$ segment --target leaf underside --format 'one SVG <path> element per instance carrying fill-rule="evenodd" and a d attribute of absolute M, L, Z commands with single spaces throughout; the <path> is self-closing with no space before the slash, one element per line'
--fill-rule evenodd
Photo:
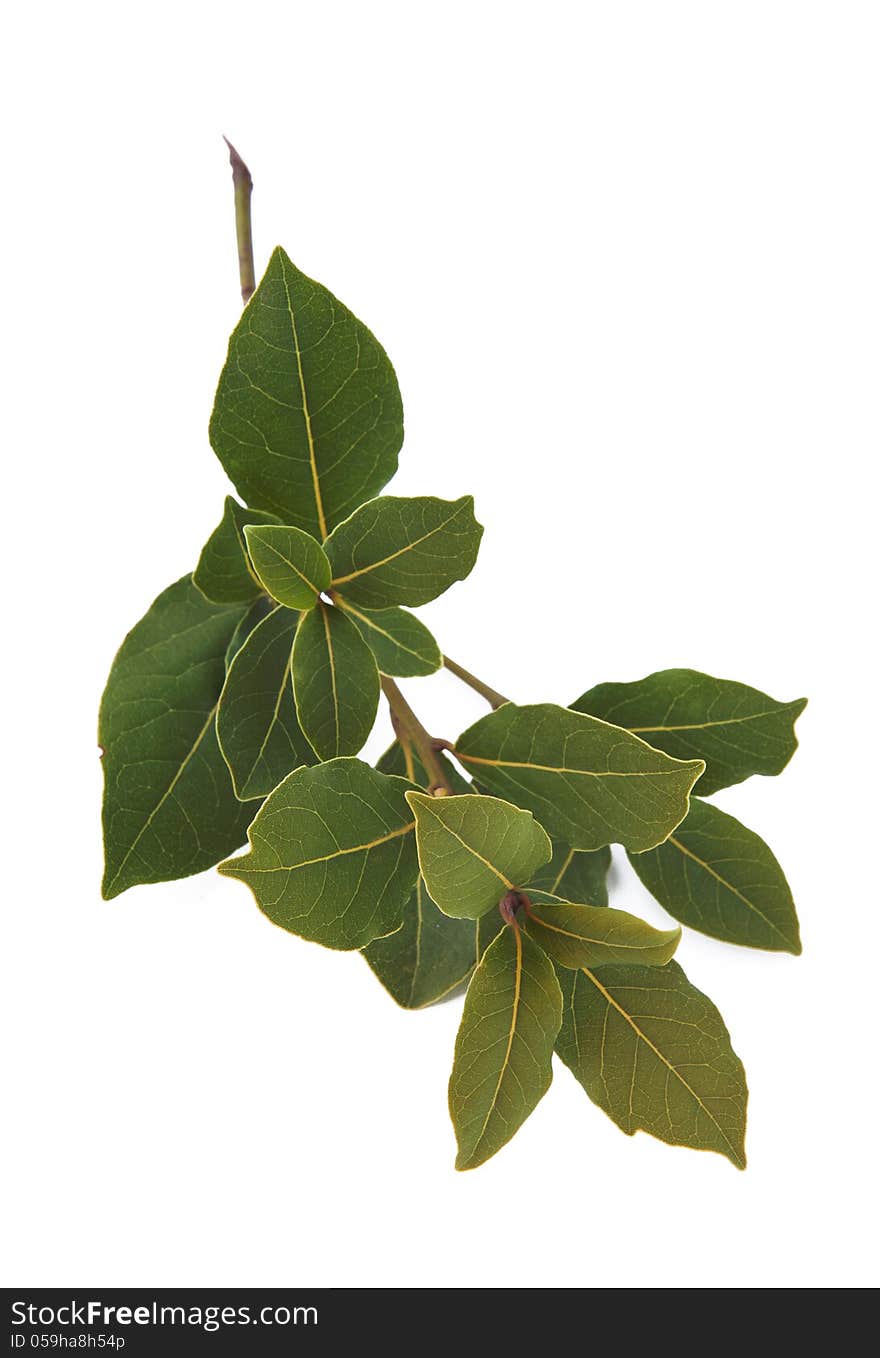
<path fill-rule="evenodd" d="M 549 1088 L 552 1079 L 551 1060 L 554 1043 L 560 1026 L 562 997 L 551 961 L 520 929 L 505 927 L 492 942 L 470 982 L 455 1047 L 454 1063 L 449 1088 L 449 1106 L 458 1144 L 457 1169 L 473 1169 L 486 1161 L 510 1140 Z"/>
<path fill-rule="evenodd" d="M 291 650 L 299 616 L 291 610 L 278 606 L 254 628 L 232 660 L 221 695 L 217 717 L 217 734 L 222 754 L 229 768 L 236 794 L 242 800 L 265 797 L 296 767 L 315 763 L 315 755 L 300 729 L 296 715 L 290 669 Z"/>
<path fill-rule="evenodd" d="M 249 829 L 250 852 L 220 864 L 220 871 L 249 885 L 261 909 L 277 926 L 333 949 L 356 950 L 399 927 L 418 874 L 412 816 L 404 796 L 412 785 L 405 780 L 380 773 L 355 758 L 342 758 L 292 772 L 267 799 Z"/>
<path fill-rule="evenodd" d="M 219 381 L 210 427 L 211 444 L 242 498 L 321 540 L 364 501 L 377 494 L 394 473 L 403 436 L 402 404 L 396 378 L 387 355 L 370 331 L 324 287 L 300 272 L 280 247 L 274 251 L 265 274 L 230 339 L 228 358 Z"/>
<path fill-rule="evenodd" d="M 543 890 L 566 900 L 572 900 L 596 906 L 608 906 L 608 874 L 611 864 L 611 852 L 608 846 L 592 851 L 579 851 L 558 840 L 554 840 L 552 859 L 536 871 L 527 885 L 529 889 Z"/>
<path fill-rule="evenodd" d="M 629 1136 L 640 1129 L 670 1144 L 721 1153 L 739 1168 L 746 1168 L 744 1144 L 747 1092 L 744 1072 L 721 1016 L 710 1000 L 693 986 L 675 961 L 663 967 L 607 966 L 590 971 L 556 971 L 563 989 L 563 1021 L 555 1049 L 592 1099 Z"/>
<path fill-rule="evenodd" d="M 233 497 L 227 495 L 221 520 L 203 548 L 193 576 L 194 583 L 209 600 L 222 603 L 249 602 L 257 598 L 261 592 L 261 586 L 250 566 L 243 530 L 247 524 L 268 524 L 278 522 L 273 515 L 241 506 Z"/>

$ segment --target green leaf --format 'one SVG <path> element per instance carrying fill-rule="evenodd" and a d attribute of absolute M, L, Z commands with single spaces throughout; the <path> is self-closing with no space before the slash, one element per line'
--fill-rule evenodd
<path fill-rule="evenodd" d="M 798 745 L 792 726 L 806 705 L 806 698 L 783 704 L 741 683 L 719 679 L 690 669 L 673 669 L 655 673 L 637 682 L 600 684 L 580 697 L 571 707 L 632 731 L 653 746 L 681 759 L 703 759 L 707 766 L 698 784 L 702 796 L 739 782 L 753 774 L 776 775 L 785 767 Z"/>
<path fill-rule="evenodd" d="M 442 665 L 442 657 L 439 647 L 433 636 L 420 620 L 402 608 L 391 608 L 369 611 L 356 609 L 339 595 L 336 602 L 356 625 L 373 653 L 380 672 L 389 675 L 405 677 L 423 676 L 434 672 Z"/>
<path fill-rule="evenodd" d="M 167 881 L 207 869 L 242 843 L 253 810 L 237 800 L 215 736 L 215 713 L 224 678 L 224 655 L 244 611 L 243 606 L 217 606 L 207 601 L 188 575 L 163 591 L 125 639 L 113 663 L 101 704 L 98 739 L 103 748 L 105 872 L 102 891 L 107 900 L 136 884 Z"/>
<path fill-rule="evenodd" d="M 320 760 L 356 754 L 368 738 L 376 716 L 380 690 L 379 675 L 373 655 L 353 623 L 336 608 L 319 602 L 315 609 L 302 615 L 296 635 L 292 658 L 293 682 L 299 725 Z"/>
<path fill-rule="evenodd" d="M 546 1092 L 552 1080 L 551 1057 L 562 1018 L 562 996 L 552 963 L 537 946 L 516 927 L 505 927 L 487 950 L 469 985 L 455 1048 L 454 1062 L 449 1088 L 449 1107 L 458 1143 L 457 1170 L 473 1169 L 486 1161 L 510 1140 Z"/>
<path fill-rule="evenodd" d="M 529 811 L 524 811 L 494 797 L 471 794 L 437 797 L 411 791 L 406 797 L 415 815 L 417 844 L 421 872 L 431 897 L 443 912 L 453 917 L 476 919 L 498 905 L 505 894 L 530 879 L 539 865 L 551 858 L 552 847 L 548 836 Z"/>
<path fill-rule="evenodd" d="M 478 721 L 460 737 L 454 754 L 484 787 L 533 811 L 552 834 L 579 849 L 595 849 L 616 841 L 637 852 L 651 848 L 665 838 L 687 815 L 689 791 L 704 768 L 701 761 L 680 761 L 650 747 L 634 735 L 593 718 L 549 704 L 522 706 L 508 704 Z"/>
<path fill-rule="evenodd" d="M 563 991 L 563 1023 L 555 1049 L 592 1099 L 627 1135 L 641 1129 L 667 1143 L 720 1153 L 745 1169 L 744 1143 L 747 1091 L 743 1066 L 731 1047 L 729 1035 L 720 1014 L 710 1000 L 692 985 L 675 961 L 663 967 L 609 966 L 600 969 L 558 972 Z"/>
<path fill-rule="evenodd" d="M 251 889 L 261 910 L 279 927 L 333 949 L 354 950 L 398 928 L 418 874 L 413 818 L 404 798 L 410 783 L 381 773 L 356 759 L 344 758 L 292 772 L 266 800 L 249 830 L 250 852 L 220 864 L 220 873 L 243 880 Z"/>
<path fill-rule="evenodd" d="M 226 496 L 222 519 L 205 544 L 193 575 L 193 581 L 206 598 L 219 603 L 248 602 L 260 596 L 263 587 L 251 569 L 243 533 L 245 525 L 277 523 L 275 516 L 243 507 L 232 497 Z"/>
<path fill-rule="evenodd" d="M 400 604 L 414 606 L 429 602 L 470 573 L 476 560 L 483 529 L 474 518 L 472 495 L 451 502 L 431 497 L 401 498 L 388 496 L 368 502 L 337 527 L 324 545 L 333 571 L 333 589 L 341 592 L 347 601 L 373 610 Z"/>
<path fill-rule="evenodd" d="M 655 850 L 629 859 L 642 882 L 670 914 L 685 924 L 717 939 L 763 949 L 801 953 L 798 922 L 792 895 L 780 865 L 765 842 L 758 835 L 715 806 L 694 798 L 687 818 L 669 839 Z"/>
<path fill-rule="evenodd" d="M 225 655 L 225 667 L 227 671 L 235 656 L 254 629 L 275 607 L 274 602 L 265 595 L 261 593 L 242 616 L 231 637 Z"/>
<path fill-rule="evenodd" d="M 616 909 L 571 903 L 540 891 L 529 891 L 528 903 L 519 918 L 527 934 L 555 961 L 567 968 L 598 967 L 613 963 L 636 963 L 649 966 L 661 966 L 670 961 L 680 941 L 681 930 L 659 931 L 629 913 Z"/>
<path fill-rule="evenodd" d="M 592 851 L 578 851 L 556 839 L 553 843 L 553 855 L 549 863 L 539 868 L 527 885 L 528 889 L 543 890 L 563 899 L 580 901 L 595 906 L 608 906 L 607 876 L 611 863 L 611 852 L 608 846 Z"/>
<path fill-rule="evenodd" d="M 389 359 L 371 332 L 327 290 L 301 273 L 279 247 L 230 340 L 228 358 L 220 379 L 210 425 L 211 444 L 242 498 L 323 540 L 332 528 L 380 490 L 394 473 L 403 436 L 402 406 L 397 381 Z"/>
<path fill-rule="evenodd" d="M 407 1009 L 423 1008 L 458 994 L 488 945 L 504 925 L 497 911 L 477 922 L 450 918 L 437 909 L 420 877 L 405 910 L 403 926 L 394 933 L 369 944 L 363 953 L 373 971 L 398 1004 Z M 395 742 L 379 760 L 378 767 L 386 773 L 405 775 L 406 761 L 402 748 Z M 467 792 L 469 786 L 450 762 L 440 755 L 448 776 L 455 790 Z M 426 784 L 429 780 L 417 757 L 412 758 L 412 780 Z"/>
<path fill-rule="evenodd" d="M 252 565 L 263 588 L 280 603 L 293 610 L 306 610 L 314 607 L 320 594 L 330 586 L 330 564 L 319 543 L 305 531 L 286 525 L 246 526 L 244 533 Z"/>
<path fill-rule="evenodd" d="M 297 613 L 277 606 L 250 634 L 236 655 L 228 671 L 217 712 L 217 734 L 220 748 L 230 770 L 236 794 L 241 800 L 265 797 L 296 767 L 315 763 L 315 755 L 302 733 L 297 720 L 290 673 L 291 650 L 298 619 Z"/>

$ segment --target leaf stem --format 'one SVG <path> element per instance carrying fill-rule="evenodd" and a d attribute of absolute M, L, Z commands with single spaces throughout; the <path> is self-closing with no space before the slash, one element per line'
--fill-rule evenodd
<path fill-rule="evenodd" d="M 394 680 L 387 676 L 381 675 L 381 686 L 389 705 L 392 721 L 396 736 L 405 749 L 408 744 L 414 748 L 430 780 L 428 791 L 435 796 L 453 795 L 454 791 L 447 777 L 434 740 L 419 720 L 407 702 Z"/>
<path fill-rule="evenodd" d="M 444 654 L 442 663 L 447 669 L 484 698 L 495 711 L 511 701 L 493 688 L 475 676 L 449 657 Z"/>
<path fill-rule="evenodd" d="M 228 148 L 233 174 L 236 232 L 238 251 L 240 283 L 242 300 L 245 305 L 255 290 L 256 285 L 252 237 L 251 208 L 252 178 L 247 166 L 233 145 L 224 135 L 224 140 Z"/>

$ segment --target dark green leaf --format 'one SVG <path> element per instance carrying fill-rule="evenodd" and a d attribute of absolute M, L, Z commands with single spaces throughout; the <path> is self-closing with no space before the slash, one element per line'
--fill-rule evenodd
<path fill-rule="evenodd" d="M 235 657 L 228 671 L 217 714 L 217 733 L 221 751 L 229 767 L 237 797 L 243 800 L 267 796 L 294 768 L 315 763 L 315 755 L 302 733 L 297 720 L 290 673 L 291 650 L 299 616 L 289 609 L 277 607 L 251 633 Z"/>
<path fill-rule="evenodd" d="M 634 735 L 593 718 L 549 704 L 522 706 L 508 704 L 476 722 L 460 737 L 454 753 L 472 775 L 492 792 L 531 810 L 553 835 L 580 849 L 595 849 L 616 841 L 635 851 L 647 850 L 663 840 L 688 813 L 688 793 L 704 767 L 701 761 L 682 762 L 652 748 Z"/>
<path fill-rule="evenodd" d="M 449 1088 L 449 1106 L 458 1144 L 457 1168 L 463 1170 L 480 1166 L 508 1142 L 536 1106 L 552 1082 L 551 1058 L 562 1017 L 562 997 L 551 961 L 518 928 L 506 927 L 492 943 L 471 978 L 455 1048 L 455 1057 Z"/>
<path fill-rule="evenodd" d="M 356 759 L 344 758 L 292 772 L 265 802 L 249 830 L 250 852 L 220 864 L 220 871 L 249 885 L 260 908 L 274 923 L 291 932 L 334 949 L 358 949 L 401 926 L 404 909 L 419 875 L 412 818 L 404 797 L 410 783 L 381 773 Z"/>
<path fill-rule="evenodd" d="M 107 900 L 136 884 L 171 880 L 207 869 L 242 843 L 253 810 L 237 800 L 215 736 L 215 713 L 224 678 L 224 654 L 245 609 L 241 606 L 218 606 L 208 602 L 187 576 L 164 591 L 127 636 L 114 661 L 101 704 L 98 739 L 103 748 L 105 873 L 102 892 Z"/>
<path fill-rule="evenodd" d="M 219 382 L 210 427 L 211 444 L 242 498 L 323 540 L 330 530 L 381 489 L 394 473 L 403 436 L 402 406 L 396 378 L 388 357 L 371 332 L 322 286 L 302 274 L 279 247 L 231 338 L 228 358 Z"/>
<path fill-rule="evenodd" d="M 437 670 L 442 665 L 442 657 L 437 643 L 430 632 L 418 618 L 401 608 L 390 608 L 370 611 L 356 609 L 340 596 L 336 601 L 357 626 L 373 653 L 378 667 L 382 674 L 405 677 L 424 676 Z"/>
<path fill-rule="evenodd" d="M 262 586 L 276 600 L 290 609 L 305 610 L 314 607 L 321 592 L 328 588 L 330 581 L 330 565 L 319 543 L 311 536 L 302 530 L 287 525 L 269 525 L 257 527 L 245 527 L 244 534 L 252 566 Z"/>
<path fill-rule="evenodd" d="M 791 892 L 781 868 L 768 846 L 758 835 L 715 806 L 694 798 L 688 816 L 664 844 L 650 852 L 629 858 L 641 881 L 669 913 L 686 925 L 723 940 L 752 947 L 800 953 L 799 927 Z"/>
<path fill-rule="evenodd" d="M 233 497 L 226 497 L 222 519 L 207 541 L 193 575 L 193 581 L 206 598 L 219 603 L 248 602 L 260 596 L 262 587 L 251 568 L 243 534 L 244 525 L 277 523 L 273 515 L 242 507 Z"/>
<path fill-rule="evenodd" d="M 529 891 L 529 903 L 519 917 L 524 930 L 553 960 L 568 968 L 597 967 L 612 963 L 638 963 L 642 965 L 659 966 L 671 960 L 681 936 L 681 930 L 659 931 L 631 914 L 612 908 L 569 903 L 545 892 Z"/>
<path fill-rule="evenodd" d="M 472 495 L 451 502 L 431 497 L 382 497 L 365 504 L 335 530 L 324 545 L 333 571 L 333 588 L 355 605 L 376 609 L 402 604 L 415 606 L 429 602 L 469 574 L 475 563 L 483 530 L 474 517 Z"/>
<path fill-rule="evenodd" d="M 548 836 L 530 814 L 494 797 L 472 794 L 438 797 L 410 791 L 406 797 L 415 814 L 417 845 L 421 872 L 432 899 L 443 912 L 453 917 L 476 919 L 497 905 L 507 892 L 528 881 L 540 864 L 549 860 L 553 850 Z"/>
<path fill-rule="evenodd" d="M 413 750 L 408 757 L 399 743 L 395 740 L 384 752 L 377 762 L 376 767 L 386 773 L 404 777 L 424 788 L 430 785 L 431 779 L 426 772 L 417 754 Z M 456 793 L 468 793 L 473 790 L 472 786 L 461 774 L 457 768 L 445 754 L 438 752 L 437 756 L 448 782 Z"/>
<path fill-rule="evenodd" d="M 553 841 L 553 855 L 549 863 L 539 869 L 527 885 L 529 889 L 540 889 L 567 900 L 574 900 L 597 906 L 608 906 L 607 876 L 611 863 L 611 852 L 608 846 L 592 851 L 578 851 L 559 841 Z"/>
<path fill-rule="evenodd" d="M 693 986 L 674 961 L 663 967 L 609 966 L 590 971 L 558 971 L 563 990 L 563 1023 L 555 1049 L 591 1097 L 627 1135 L 643 1129 L 666 1143 L 719 1152 L 740 1168 L 746 1167 L 744 1145 L 747 1091 L 742 1064 L 730 1045 L 729 1035 L 720 1014 L 710 1000 Z"/>
<path fill-rule="evenodd" d="M 370 733 L 376 716 L 380 689 L 378 672 L 374 658 L 355 625 L 336 608 L 319 602 L 316 608 L 301 617 L 293 649 L 292 670 L 297 713 L 301 728 L 318 757 L 324 759 L 356 754 L 362 747 Z"/>
<path fill-rule="evenodd" d="M 673 669 L 655 673 L 637 682 L 600 684 L 580 697 L 571 707 L 635 732 L 653 746 L 681 759 L 703 759 L 707 766 L 699 782 L 699 793 L 705 796 L 754 774 L 775 775 L 781 772 L 798 746 L 792 726 L 806 705 L 806 698 L 782 704 L 755 689 L 688 669 Z"/>
<path fill-rule="evenodd" d="M 230 639 L 225 656 L 225 667 L 227 671 L 235 656 L 256 626 L 271 612 L 275 606 L 273 601 L 264 594 L 260 594 L 247 610 L 236 627 Z"/>

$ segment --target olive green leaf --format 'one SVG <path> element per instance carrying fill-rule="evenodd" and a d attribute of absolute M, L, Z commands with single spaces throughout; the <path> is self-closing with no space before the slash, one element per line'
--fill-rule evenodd
<path fill-rule="evenodd" d="M 632 856 L 630 861 L 642 882 L 668 912 L 685 924 L 721 940 L 763 949 L 801 953 L 798 922 L 792 895 L 780 865 L 765 842 L 758 835 L 715 806 L 694 798 L 688 816 L 664 844 L 643 855 Z"/>
<path fill-rule="evenodd" d="M 256 626 L 273 611 L 276 604 L 265 595 L 261 593 L 242 616 L 231 637 L 225 653 L 225 667 L 227 672 L 235 656 Z"/>
<path fill-rule="evenodd" d="M 98 739 L 103 748 L 105 872 L 102 891 L 107 900 L 136 884 L 172 880 L 207 869 L 242 843 L 254 809 L 238 802 L 216 740 L 215 714 L 224 678 L 224 656 L 231 637 L 245 611 L 243 606 L 217 606 L 207 601 L 188 575 L 162 592 L 126 638 L 113 663 L 101 704 Z"/>
<path fill-rule="evenodd" d="M 298 619 L 297 613 L 277 606 L 249 635 L 230 665 L 221 695 L 217 716 L 217 734 L 220 748 L 230 770 L 236 794 L 241 800 L 265 797 L 296 767 L 315 763 L 315 755 L 302 733 L 297 720 L 290 671 L 291 650 Z"/>
<path fill-rule="evenodd" d="M 527 884 L 528 889 L 543 890 L 562 899 L 580 901 L 595 906 L 608 906 L 607 876 L 611 863 L 611 852 L 608 846 L 592 851 L 578 851 L 558 840 L 554 840 L 552 859 L 537 871 Z"/>
<path fill-rule="evenodd" d="M 403 436 L 402 406 L 397 381 L 389 359 L 371 332 L 327 290 L 301 273 L 279 247 L 231 337 L 227 361 L 220 378 L 210 425 L 211 444 L 242 498 L 323 540 L 330 530 L 381 489 L 394 473 Z"/>
<path fill-rule="evenodd" d="M 312 536 L 300 529 L 284 525 L 245 526 L 244 534 L 252 566 L 262 586 L 276 600 L 290 609 L 305 610 L 314 607 L 321 592 L 328 588 L 330 581 L 330 564 L 320 545 Z"/>
<path fill-rule="evenodd" d="M 370 943 L 363 953 L 374 973 L 396 1001 L 404 1008 L 422 1008 L 453 996 L 461 990 L 489 943 L 503 925 L 500 915 L 496 912 L 480 921 L 450 918 L 437 909 L 420 877 L 405 909 L 403 926 L 394 933 Z M 395 742 L 378 761 L 377 767 L 387 773 L 408 776 L 412 780 L 426 785 L 429 780 L 417 756 L 411 754 L 409 772 L 402 747 Z M 469 786 L 450 762 L 441 755 L 447 776 L 455 790 L 467 792 Z"/>
<path fill-rule="evenodd" d="M 388 496 L 367 502 L 334 530 L 324 545 L 333 573 L 332 587 L 350 602 L 371 609 L 380 609 L 395 605 L 415 606 L 429 602 L 470 573 L 476 560 L 483 529 L 474 518 L 472 495 L 451 502 L 431 497 L 400 498 Z"/>
<path fill-rule="evenodd" d="M 551 1057 L 562 1018 L 562 995 L 552 964 L 542 951 L 516 927 L 505 927 L 489 947 L 470 981 L 455 1047 L 454 1063 L 449 1086 L 449 1106 L 458 1144 L 457 1170 L 473 1169 L 486 1161 L 510 1140 L 547 1091 L 552 1080 Z"/>
<path fill-rule="evenodd" d="M 336 608 L 319 602 L 315 609 L 301 616 L 293 648 L 292 665 L 294 692 L 299 723 L 309 743 L 320 759 L 357 754 L 371 732 L 377 711 L 380 688 L 379 675 L 373 655 L 355 625 Z"/>
<path fill-rule="evenodd" d="M 616 841 L 639 853 L 660 843 L 687 815 L 689 791 L 705 766 L 700 760 L 680 761 L 654 749 L 631 733 L 588 716 L 549 704 L 518 706 L 509 703 L 477 721 L 458 740 L 454 754 L 470 773 L 492 793 L 509 798 L 537 815 L 550 833 L 578 849 L 596 849 Z"/>
<path fill-rule="evenodd" d="M 226 496 L 222 519 L 205 544 L 192 578 L 197 587 L 209 600 L 222 603 L 248 602 L 260 596 L 263 587 L 251 568 L 243 533 L 245 525 L 278 523 L 275 516 L 241 506 L 232 496 Z"/>
<path fill-rule="evenodd" d="M 364 949 L 364 955 L 374 973 L 399 1005 L 408 1009 L 420 1009 L 459 993 L 478 960 L 476 953 L 475 923 L 469 920 L 450 918 L 439 910 L 428 894 L 423 880 L 420 876 L 405 909 L 402 927 L 386 937 L 375 940 Z M 496 915 L 499 928 L 503 925 L 500 915 Z"/>
<path fill-rule="evenodd" d="M 382 674 L 404 677 L 424 676 L 438 670 L 442 663 L 442 656 L 438 645 L 431 633 L 416 616 L 399 607 L 376 610 L 359 610 L 338 595 L 337 603 L 358 628 L 374 655 L 379 670 Z"/>
<path fill-rule="evenodd" d="M 605 720 L 638 734 L 651 745 L 681 759 L 704 759 L 706 768 L 698 783 L 700 795 L 707 795 L 755 774 L 776 775 L 784 769 L 798 745 L 792 727 L 808 701 L 804 698 L 783 704 L 752 688 L 736 682 L 723 680 L 689 669 L 669 669 L 630 683 L 603 683 L 590 690 L 571 705 L 573 709 Z"/>
<path fill-rule="evenodd" d="M 406 797 L 415 815 L 417 844 L 421 873 L 432 899 L 443 912 L 455 918 L 476 919 L 500 903 L 501 899 L 520 883 L 528 881 L 539 865 L 549 860 L 553 851 L 549 838 L 531 814 L 494 797 L 471 794 L 436 797 L 412 791 Z"/>
<path fill-rule="evenodd" d="M 563 1022 L 555 1048 L 591 1098 L 628 1135 L 642 1129 L 666 1143 L 719 1152 L 740 1168 L 746 1168 L 744 1145 L 747 1091 L 743 1066 L 733 1050 L 722 1017 L 710 1000 L 692 985 L 674 960 L 663 967 L 616 965 L 591 970 L 557 971 L 563 992 Z"/>
<path fill-rule="evenodd" d="M 613 963 L 637 963 L 650 966 L 662 966 L 671 959 L 680 941 L 681 928 L 665 931 L 657 930 L 631 914 L 617 909 L 571 903 L 544 892 L 531 890 L 528 894 L 528 902 L 518 918 L 526 933 L 555 961 L 567 968 L 596 967 Z"/>
<path fill-rule="evenodd" d="M 220 864 L 219 872 L 242 880 L 250 887 L 261 910 L 278 926 L 330 948 L 353 951 L 401 926 L 404 910 L 418 875 L 413 819 L 405 800 L 408 781 L 383 774 L 354 758 L 341 758 L 290 773 L 264 803 L 249 830 L 250 852 Z"/>

